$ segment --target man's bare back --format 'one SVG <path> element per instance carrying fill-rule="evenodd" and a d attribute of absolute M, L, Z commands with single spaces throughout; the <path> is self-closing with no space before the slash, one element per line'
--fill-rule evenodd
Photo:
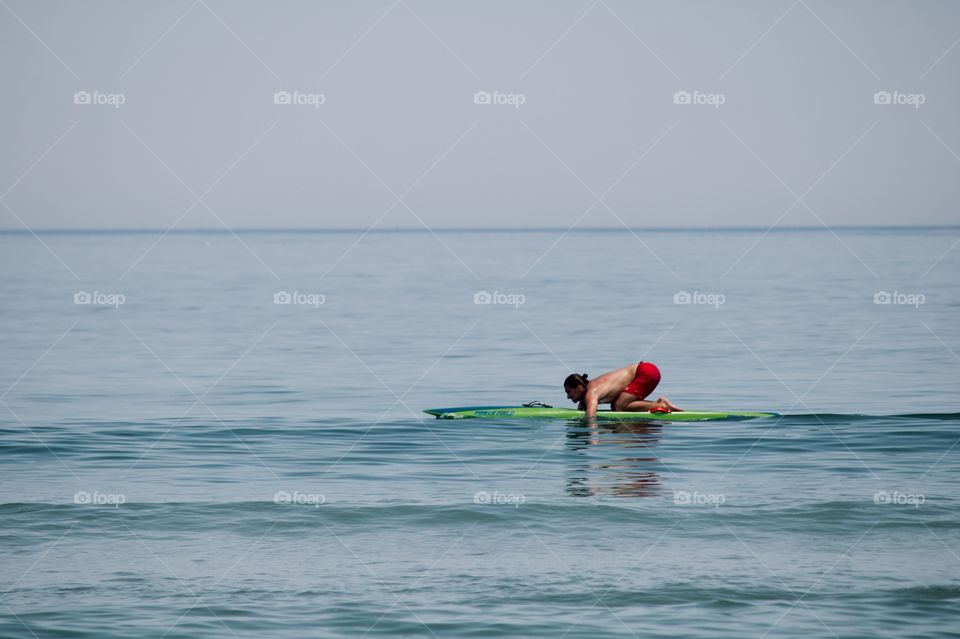
<path fill-rule="evenodd" d="M 682 411 L 665 397 L 660 397 L 655 401 L 646 401 L 645 397 L 656 387 L 660 380 L 660 373 L 656 366 L 649 362 L 639 362 L 605 373 L 593 380 L 587 380 L 585 375 L 571 375 L 565 380 L 564 387 L 568 398 L 578 403 L 581 410 L 585 410 L 587 418 L 595 416 L 600 403 L 609 403 L 612 410 L 631 412 L 647 411 L 654 408 L 660 408 L 671 411 Z"/>

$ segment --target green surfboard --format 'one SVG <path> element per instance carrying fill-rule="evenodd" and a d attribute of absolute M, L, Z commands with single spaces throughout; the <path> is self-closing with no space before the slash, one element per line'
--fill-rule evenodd
<path fill-rule="evenodd" d="M 479 407 L 459 407 L 426 409 L 422 411 L 441 419 L 457 419 L 480 418 L 492 419 L 509 418 L 574 419 L 582 419 L 586 413 L 577 409 L 536 406 L 483 406 Z M 777 413 L 765 412 L 731 411 L 688 411 L 665 413 L 597 411 L 597 418 L 605 420 L 640 421 L 670 422 L 740 420 L 776 417 Z"/>

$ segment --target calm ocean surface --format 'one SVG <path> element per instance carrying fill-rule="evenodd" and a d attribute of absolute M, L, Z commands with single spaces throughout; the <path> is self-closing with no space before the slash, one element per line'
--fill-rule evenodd
<path fill-rule="evenodd" d="M 960 321 L 960 228 L 922 230 L 569 232 L 359 232 L 91 233 L 0 233 L 0 637 L 670 637 L 955 637 L 960 629 Z M 564 407 L 561 381 L 570 371 L 595 374 L 642 359 L 658 363 L 665 377 L 656 392 L 687 408 L 765 410 L 789 414 L 778 420 L 681 425 L 586 424 L 557 421 L 437 421 L 419 412 L 424 408 L 542 401 Z"/>

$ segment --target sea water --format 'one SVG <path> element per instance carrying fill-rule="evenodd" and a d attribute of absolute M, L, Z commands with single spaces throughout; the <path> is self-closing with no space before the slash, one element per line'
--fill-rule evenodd
<path fill-rule="evenodd" d="M 691 231 L 189 232 L 1 234 L 0 297 L 0 637 L 247 637 L 379 636 L 674 637 L 945 636 L 960 629 L 960 415 L 959 228 Z M 689 409 L 776 411 L 785 417 L 758 421 L 663 425 L 522 420 L 433 420 L 422 408 L 543 402 L 565 407 L 561 382 L 570 371 L 593 375 L 640 360 L 656 362 L 664 375 L 657 394 Z"/>

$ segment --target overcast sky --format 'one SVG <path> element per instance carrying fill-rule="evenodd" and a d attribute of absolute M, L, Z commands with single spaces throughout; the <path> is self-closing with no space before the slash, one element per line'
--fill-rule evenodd
<path fill-rule="evenodd" d="M 960 2 L 906 2 L 627 2 L 620 0 L 242 2 L 224 0 L 63 2 L 4 0 L 0 4 L 0 110 L 0 229 L 123 228 L 297 228 L 602 227 L 793 226 L 957 223 L 960 188 Z"/>

